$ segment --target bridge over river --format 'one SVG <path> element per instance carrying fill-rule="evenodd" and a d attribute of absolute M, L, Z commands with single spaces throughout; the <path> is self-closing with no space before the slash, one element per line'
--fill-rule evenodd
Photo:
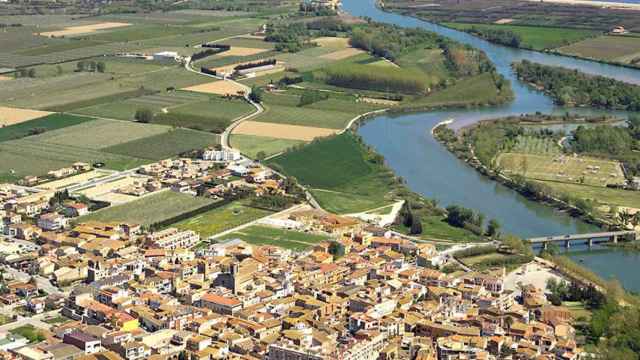
<path fill-rule="evenodd" d="M 635 241 L 639 234 L 634 231 L 612 231 L 608 232 L 585 233 L 581 234 L 572 234 L 553 236 L 541 237 L 526 239 L 531 245 L 541 244 L 545 249 L 549 243 L 560 242 L 564 242 L 565 248 L 570 248 L 571 242 L 574 241 L 585 241 L 590 246 L 598 242 L 610 242 L 617 243 L 619 239 L 623 238 L 627 240 Z"/>

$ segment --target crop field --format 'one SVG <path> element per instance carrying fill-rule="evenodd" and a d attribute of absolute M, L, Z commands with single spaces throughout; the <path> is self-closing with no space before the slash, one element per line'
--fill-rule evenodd
<path fill-rule="evenodd" d="M 441 81 L 452 77 L 445 64 L 445 59 L 441 49 L 419 49 L 414 51 L 404 54 L 397 59 L 396 63 L 404 69 L 416 69 L 423 73 L 428 80 L 428 84 L 437 84 Z"/>
<path fill-rule="evenodd" d="M 545 155 L 510 153 L 503 153 L 498 156 L 497 163 L 507 173 L 514 173 L 522 175 L 528 178 L 540 180 L 547 180 L 570 183 L 577 183 L 595 186 L 605 186 L 608 184 L 620 184 L 625 182 L 620 164 L 618 162 L 585 157 L 576 157 L 565 155 Z"/>
<path fill-rule="evenodd" d="M 33 129 L 42 129 L 46 131 L 49 131 L 76 125 L 91 121 L 95 119 L 84 117 L 76 116 L 65 114 L 53 114 L 48 116 L 0 128 L 0 142 L 21 138 L 30 135 Z"/>
<path fill-rule="evenodd" d="M 267 156 L 277 154 L 293 146 L 304 143 L 303 141 L 291 140 L 273 137 L 246 135 L 232 133 L 229 140 L 232 147 L 237 149 L 247 156 L 256 159 L 258 152 L 263 152 Z"/>
<path fill-rule="evenodd" d="M 26 109 L 14 108 L 0 106 L 0 127 L 4 127 L 21 123 L 31 120 L 39 118 L 52 114 L 51 112 L 42 111 Z"/>
<path fill-rule="evenodd" d="M 574 29 L 558 27 L 525 26 L 521 25 L 506 25 L 473 24 L 451 23 L 447 23 L 444 25 L 461 30 L 466 30 L 472 27 L 483 29 L 490 29 L 510 31 L 520 36 L 524 47 L 531 48 L 537 50 L 552 49 L 572 44 L 588 38 L 600 35 L 603 32 L 585 29 Z"/>
<path fill-rule="evenodd" d="M 234 47 L 250 48 L 263 49 L 274 49 L 274 43 L 268 42 L 258 39 L 239 36 L 240 37 L 233 38 L 228 40 L 224 40 L 219 43 L 229 45 L 233 48 Z"/>
<path fill-rule="evenodd" d="M 454 85 L 433 93 L 425 98 L 418 99 L 412 102 L 410 106 L 429 106 L 433 107 L 444 106 L 453 106 L 461 104 L 467 104 L 471 101 L 475 102 L 479 104 L 489 102 L 496 98 L 499 94 L 491 75 L 488 72 L 480 75 L 464 79 L 459 81 Z"/>
<path fill-rule="evenodd" d="M 253 208 L 245 205 L 244 201 L 236 201 L 211 210 L 207 212 L 171 225 L 182 230 L 192 230 L 200 234 L 202 238 L 207 238 L 218 233 L 222 232 L 272 214 L 272 212 L 266 210 Z"/>
<path fill-rule="evenodd" d="M 126 142 L 110 147 L 104 148 L 103 151 L 115 154 L 119 154 L 125 156 L 151 160 L 159 160 L 168 158 L 188 151 L 200 149 L 217 144 L 219 140 L 218 136 L 210 133 L 186 129 L 175 129 L 158 135 L 157 135 Z"/>
<path fill-rule="evenodd" d="M 320 37 L 311 40 L 320 46 L 320 47 L 337 50 L 345 49 L 350 47 L 349 43 L 349 39 L 345 37 Z"/>
<path fill-rule="evenodd" d="M 293 140 L 310 141 L 318 137 L 325 137 L 336 133 L 335 129 L 285 124 L 272 123 L 268 122 L 244 121 L 237 126 L 233 131 L 234 134 L 260 136 L 275 138 L 275 137 L 287 140 Z"/>
<path fill-rule="evenodd" d="M 266 105 L 267 111 L 252 119 L 257 122 L 261 122 L 285 124 L 333 129 L 342 129 L 351 119 L 355 117 L 354 113 L 314 109 L 306 107 L 294 107 L 274 105 Z"/>
<path fill-rule="evenodd" d="M 183 90 L 204 93 L 208 94 L 227 95 L 231 94 L 236 95 L 243 93 L 245 91 L 244 87 L 240 86 L 233 82 L 221 80 L 215 81 L 203 84 L 186 87 L 181 90 Z"/>
<path fill-rule="evenodd" d="M 328 236 L 319 235 L 280 229 L 264 226 L 255 225 L 232 233 L 221 238 L 221 240 L 229 240 L 238 238 L 250 244 L 257 245 L 265 245 L 276 246 L 296 251 L 303 251 L 321 242 L 329 239 Z"/>
<path fill-rule="evenodd" d="M 146 196 L 138 200 L 100 210 L 94 213 L 83 216 L 77 219 L 77 222 L 90 221 L 99 221 L 103 222 L 120 221 L 145 225 L 149 225 L 166 220 L 183 213 L 197 209 L 212 203 L 213 201 L 209 199 L 201 197 L 195 197 L 188 195 L 171 191 L 164 191 L 159 193 Z"/>
<path fill-rule="evenodd" d="M 364 53 L 364 51 L 359 49 L 353 48 L 346 48 L 348 49 L 339 50 L 320 56 L 325 59 L 332 60 L 341 60 L 345 59 Z"/>
<path fill-rule="evenodd" d="M 365 211 L 387 205 L 391 202 L 387 195 L 393 185 L 392 176 L 389 171 L 368 161 L 366 152 L 350 133 L 345 133 L 334 137 L 311 143 L 298 150 L 291 151 L 267 161 L 267 163 L 275 166 L 288 175 L 296 177 L 301 183 L 311 187 L 314 195 L 324 209 L 338 213 L 351 213 Z"/>
<path fill-rule="evenodd" d="M 236 56 L 240 57 L 247 56 L 251 56 L 255 55 L 269 51 L 269 49 L 259 48 L 252 48 L 246 47 L 232 46 L 229 50 L 216 55 L 216 57 L 221 57 Z"/>
<path fill-rule="evenodd" d="M 632 36 L 601 36 L 572 44 L 558 49 L 561 53 L 573 55 L 581 57 L 612 61 L 616 61 L 629 64 L 632 60 L 640 58 L 640 37 Z"/>
<path fill-rule="evenodd" d="M 43 32 L 39 33 L 40 36 L 51 37 L 70 37 L 83 34 L 92 33 L 98 31 L 128 26 L 132 25 L 128 23 L 112 22 L 104 22 L 102 23 L 98 23 L 87 25 L 81 25 L 66 27 L 62 30 Z"/>
<path fill-rule="evenodd" d="M 521 135 L 516 138 L 516 143 L 512 151 L 518 153 L 534 154 L 547 155 L 557 155 L 561 154 L 561 149 L 558 145 L 555 140 L 548 138 L 541 138 L 533 136 L 525 136 Z"/>
<path fill-rule="evenodd" d="M 115 120 L 98 119 L 58 130 L 46 132 L 40 135 L 34 136 L 29 139 L 51 144 L 70 145 L 91 149 L 101 149 L 125 143 L 170 132 L 171 128 L 166 126 L 151 124 L 146 124 Z"/>
<path fill-rule="evenodd" d="M 223 119 L 230 121 L 241 116 L 249 114 L 255 111 L 255 108 L 244 100 L 238 99 L 225 99 L 221 97 L 213 96 L 206 100 L 194 103 L 180 105 L 169 109 L 169 113 L 174 113 L 182 115 L 190 115 Z"/>

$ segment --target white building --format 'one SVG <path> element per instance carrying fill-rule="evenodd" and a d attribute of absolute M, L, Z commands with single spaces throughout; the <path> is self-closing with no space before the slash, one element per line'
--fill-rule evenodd
<path fill-rule="evenodd" d="M 147 241 L 153 245 L 161 249 L 190 248 L 200 242 L 200 236 L 192 230 L 180 231 L 175 228 L 169 228 L 164 230 L 152 233 L 147 236 Z"/>
<path fill-rule="evenodd" d="M 233 150 L 225 150 L 227 149 L 220 150 L 216 150 L 208 149 L 203 152 L 202 156 L 203 160 L 216 161 L 236 161 L 241 159 L 241 155 L 239 151 Z"/>
<path fill-rule="evenodd" d="M 44 230 L 49 231 L 54 231 L 62 229 L 68 226 L 68 219 L 62 215 L 57 213 L 47 213 L 40 216 L 37 221 L 37 226 Z"/>

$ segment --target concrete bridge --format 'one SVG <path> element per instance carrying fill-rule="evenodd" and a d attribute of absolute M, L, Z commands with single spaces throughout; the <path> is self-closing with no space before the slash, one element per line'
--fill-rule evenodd
<path fill-rule="evenodd" d="M 612 231 L 608 232 L 590 233 L 578 234 L 574 234 L 554 236 L 532 238 L 525 240 L 533 245 L 540 244 L 546 249 L 549 243 L 558 242 L 564 242 L 565 248 L 570 248 L 571 242 L 574 241 L 585 241 L 589 247 L 595 243 L 604 242 L 611 242 L 616 243 L 622 238 L 633 241 L 637 240 L 638 234 L 634 231 Z"/>

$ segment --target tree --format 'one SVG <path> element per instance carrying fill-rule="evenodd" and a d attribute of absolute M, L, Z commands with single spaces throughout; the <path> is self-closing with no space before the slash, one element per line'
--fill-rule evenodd
<path fill-rule="evenodd" d="M 489 237 L 498 237 L 500 228 L 501 226 L 497 219 L 491 219 L 488 224 L 487 226 L 486 235 Z"/>
<path fill-rule="evenodd" d="M 87 67 L 87 62 L 83 60 L 76 63 L 76 69 L 79 73 L 80 72 L 86 71 Z"/>
<path fill-rule="evenodd" d="M 418 215 L 413 215 L 412 222 L 410 228 L 410 234 L 413 235 L 417 235 L 422 233 L 423 231 L 422 224 L 420 219 Z"/>
<path fill-rule="evenodd" d="M 63 67 L 59 65 L 56 67 L 57 75 L 59 76 L 63 74 L 64 72 L 63 68 L 61 68 Z"/>
<path fill-rule="evenodd" d="M 28 71 L 28 77 L 33 78 L 37 77 L 36 76 L 36 72 L 35 68 L 30 68 Z"/>
<path fill-rule="evenodd" d="M 263 93 L 262 89 L 256 86 L 253 86 L 249 95 L 249 99 L 254 102 L 257 103 L 262 103 Z"/>
<path fill-rule="evenodd" d="M 153 119 L 153 112 L 149 109 L 138 109 L 135 114 L 134 118 L 139 122 L 144 123 L 150 123 Z"/>
<path fill-rule="evenodd" d="M 264 160 L 266 157 L 266 153 L 263 151 L 259 151 L 256 155 L 256 159 L 260 161 Z"/>
<path fill-rule="evenodd" d="M 104 73 L 106 69 L 106 67 L 105 63 L 101 61 L 102 62 L 97 62 L 96 67 L 97 71 L 100 73 Z"/>

